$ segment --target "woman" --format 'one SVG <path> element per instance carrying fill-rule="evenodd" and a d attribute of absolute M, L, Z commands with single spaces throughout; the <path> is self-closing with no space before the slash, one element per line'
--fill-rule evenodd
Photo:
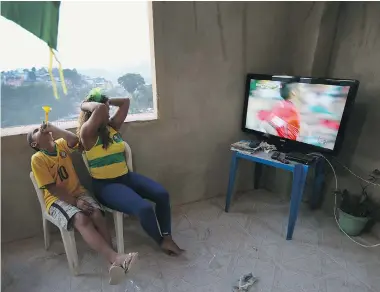
<path fill-rule="evenodd" d="M 171 214 L 169 196 L 167 192 L 162 186 L 148 178 L 128 170 L 124 153 L 125 149 L 124 142 L 118 131 L 124 122 L 129 110 L 130 100 L 126 98 L 119 98 L 109 99 L 98 89 L 93 89 L 82 104 L 77 133 L 87 159 L 97 199 L 104 205 L 112 209 L 128 214 L 134 215 L 138 217 L 143 228 L 160 246 L 165 252 L 171 255 L 179 255 L 182 251 L 171 238 Z M 119 107 L 113 117 L 109 117 L 109 105 Z M 155 202 L 155 211 L 150 203 L 144 199 Z"/>

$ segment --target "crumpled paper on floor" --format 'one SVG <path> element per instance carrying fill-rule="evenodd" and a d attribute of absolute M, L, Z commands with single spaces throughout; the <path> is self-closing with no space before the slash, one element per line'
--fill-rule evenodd
<path fill-rule="evenodd" d="M 256 283 L 258 280 L 258 278 L 254 277 L 252 273 L 250 273 L 240 277 L 236 284 L 236 285 L 233 286 L 233 292 L 248 292 L 255 282 Z"/>

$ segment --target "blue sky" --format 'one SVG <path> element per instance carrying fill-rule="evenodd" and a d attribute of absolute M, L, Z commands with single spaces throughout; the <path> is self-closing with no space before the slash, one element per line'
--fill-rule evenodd
<path fill-rule="evenodd" d="M 148 13 L 148 2 L 67 2 L 61 1 L 58 43 L 59 58 L 64 68 L 72 68 L 85 69 L 100 68 L 110 70 L 125 67 L 132 67 L 150 61 L 150 47 Z M 0 70 L 9 70 L 19 68 L 48 67 L 49 55 L 47 45 L 36 37 L 12 22 L 0 16 L 0 30 L 2 34 L 0 65 Z"/>

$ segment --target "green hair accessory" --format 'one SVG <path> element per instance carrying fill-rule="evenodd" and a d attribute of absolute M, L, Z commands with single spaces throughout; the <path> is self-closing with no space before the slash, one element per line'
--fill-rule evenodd
<path fill-rule="evenodd" d="M 87 96 L 86 100 L 92 102 L 90 101 L 95 102 L 100 102 L 102 98 L 102 93 L 100 88 L 95 88 L 91 90 Z"/>

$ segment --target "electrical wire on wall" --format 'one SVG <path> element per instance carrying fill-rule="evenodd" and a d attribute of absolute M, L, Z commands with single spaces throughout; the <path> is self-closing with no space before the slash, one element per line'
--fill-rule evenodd
<path fill-rule="evenodd" d="M 338 185 L 338 181 L 335 169 L 330 161 L 323 154 L 319 153 L 310 153 L 307 155 L 313 155 L 318 156 L 324 159 L 329 165 L 332 170 L 334 176 L 335 182 L 335 186 L 334 197 L 335 195 L 334 202 L 334 217 L 337 224 L 339 228 L 350 240 L 359 245 L 363 247 L 368 248 L 379 247 L 380 243 L 379 243 L 372 245 L 366 245 L 359 242 L 354 239 L 345 232 L 341 227 L 338 220 L 336 211 L 337 209 L 337 199 Z M 341 166 L 357 178 L 365 182 L 370 185 L 370 184 L 376 186 L 380 186 L 380 184 L 375 183 L 365 179 L 356 174 L 346 166 L 337 160 L 336 160 Z"/>

